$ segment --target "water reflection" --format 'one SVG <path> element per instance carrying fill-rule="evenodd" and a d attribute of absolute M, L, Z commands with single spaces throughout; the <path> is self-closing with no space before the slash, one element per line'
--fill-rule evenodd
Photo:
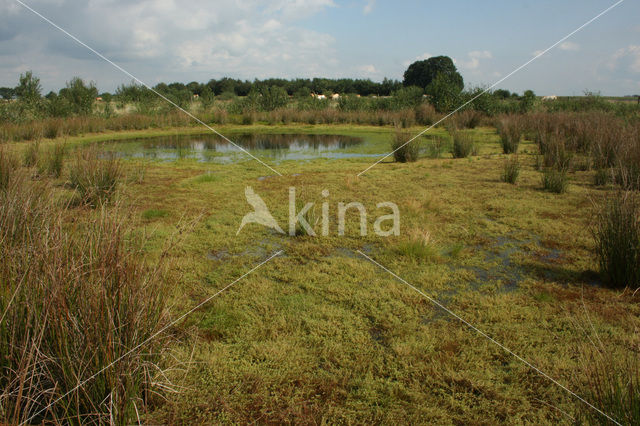
<path fill-rule="evenodd" d="M 240 160 L 245 157 L 240 149 L 222 138 L 214 134 L 208 135 L 183 135 L 165 136 L 156 138 L 131 140 L 107 143 L 103 149 L 125 158 L 142 158 L 160 160 L 195 159 L 199 161 L 214 162 L 232 162 Z M 338 135 L 264 134 L 240 134 L 229 137 L 233 142 L 254 154 L 278 160 L 302 160 L 318 158 L 343 158 L 367 156 L 352 149 L 363 143 L 362 138 Z"/>

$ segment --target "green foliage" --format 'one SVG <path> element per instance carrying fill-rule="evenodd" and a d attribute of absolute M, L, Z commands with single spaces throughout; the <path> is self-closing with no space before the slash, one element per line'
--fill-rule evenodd
<path fill-rule="evenodd" d="M 82 115 L 88 115 L 92 112 L 94 103 L 99 92 L 92 81 L 88 86 L 80 77 L 75 77 L 67 83 L 66 88 L 60 90 L 59 97 L 68 103 L 73 114 Z"/>
<path fill-rule="evenodd" d="M 543 172 L 542 183 L 543 189 L 547 191 L 560 194 L 566 192 L 568 187 L 568 179 L 566 171 L 553 168 L 546 168 Z"/>
<path fill-rule="evenodd" d="M 32 104 L 40 100 L 41 96 L 41 90 L 42 90 L 39 78 L 33 75 L 32 71 L 28 71 L 24 74 L 21 74 L 19 78 L 19 85 L 15 89 L 15 94 L 19 100 L 29 104 Z"/>
<path fill-rule="evenodd" d="M 423 91 L 420 87 L 412 86 L 404 87 L 393 93 L 393 105 L 395 109 L 413 108 L 419 106 L 423 101 Z"/>
<path fill-rule="evenodd" d="M 289 100 L 287 92 L 281 87 L 277 86 L 269 86 L 271 87 L 266 87 L 260 90 L 260 95 L 258 103 L 263 111 L 272 111 L 278 108 L 281 108 L 286 106 Z"/>
<path fill-rule="evenodd" d="M 502 181 L 508 183 L 515 184 L 519 175 L 520 171 L 520 164 L 517 156 L 514 155 L 505 161 L 502 176 Z"/>
<path fill-rule="evenodd" d="M 531 111 L 535 105 L 536 97 L 535 93 L 531 90 L 526 90 L 520 100 L 520 112 L 522 113 L 526 113 Z"/>
<path fill-rule="evenodd" d="M 204 85 L 199 95 L 199 99 L 203 108 L 203 109 L 207 109 L 211 107 L 213 105 L 214 99 L 214 94 L 209 85 Z"/>
<path fill-rule="evenodd" d="M 451 58 L 444 56 L 440 56 L 418 61 L 411 64 L 405 72 L 403 83 L 404 86 L 416 86 L 421 88 L 425 88 L 432 84 L 438 75 L 443 75 L 452 86 L 456 87 L 458 94 L 464 87 L 463 77 L 458 72 Z"/>
<path fill-rule="evenodd" d="M 601 272 L 610 286 L 616 288 L 623 288 L 628 287 L 635 289 L 640 286 L 640 197 L 634 191 L 621 191 L 607 199 L 598 214 L 594 231 L 594 236 L 597 256 Z"/>
<path fill-rule="evenodd" d="M 394 136 L 391 147 L 393 152 L 394 161 L 403 163 L 408 162 L 414 162 L 419 158 L 420 146 L 419 139 L 415 139 L 408 143 L 407 142 L 414 136 L 410 133 L 397 131 Z"/>
<path fill-rule="evenodd" d="M 446 74 L 442 73 L 437 75 L 433 80 L 426 88 L 426 92 L 435 108 L 438 112 L 445 113 L 454 110 L 460 103 L 460 97 L 461 91 L 456 81 Z"/>

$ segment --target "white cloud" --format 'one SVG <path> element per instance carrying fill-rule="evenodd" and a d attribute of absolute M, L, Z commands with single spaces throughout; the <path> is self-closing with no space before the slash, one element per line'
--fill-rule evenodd
<path fill-rule="evenodd" d="M 363 14 L 368 14 L 372 12 L 374 7 L 375 7 L 376 0 L 365 0 L 365 5 L 363 8 Z"/>
<path fill-rule="evenodd" d="M 174 0 L 148 0 L 144 2 L 131 2 L 127 0 L 94 0 L 86 3 L 69 0 L 33 0 L 33 8 L 145 81 L 172 80 L 204 80 L 225 75 L 242 78 L 282 76 L 287 77 L 309 77 L 338 71 L 334 38 L 320 30 L 300 28 L 299 21 L 336 5 L 332 0 L 278 0 L 268 3 L 258 0 L 218 0 L 213 4 L 207 0 L 192 0 L 187 5 Z M 70 39 L 25 9 L 0 0 L 0 80 L 7 83 L 17 80 L 15 69 L 33 69 L 47 87 L 60 86 L 74 75 L 87 75 L 101 86 L 129 80 Z M 60 73 L 51 73 L 51 66 L 60 68 Z"/>
<path fill-rule="evenodd" d="M 481 59 L 490 59 L 493 57 L 490 51 L 485 50 L 483 51 L 472 51 L 468 53 L 468 59 L 466 60 L 454 61 L 461 66 L 459 67 L 468 71 L 475 71 L 479 69 Z"/>
<path fill-rule="evenodd" d="M 569 41 L 565 41 L 558 46 L 559 49 L 565 51 L 576 51 L 580 50 L 580 48 L 579 44 Z"/>
<path fill-rule="evenodd" d="M 640 73 L 640 45 L 629 45 L 628 47 L 617 50 L 612 56 L 607 67 L 611 70 L 630 70 L 636 73 Z"/>
<path fill-rule="evenodd" d="M 364 74 L 370 75 L 379 73 L 378 72 L 378 71 L 374 65 L 368 64 L 369 65 L 364 65 L 359 67 L 358 70 Z"/>
<path fill-rule="evenodd" d="M 412 64 L 413 62 L 418 61 L 424 60 L 432 57 L 434 56 L 430 53 L 425 52 L 425 53 L 422 54 L 418 56 L 412 60 L 408 60 L 402 63 L 405 68 Z"/>

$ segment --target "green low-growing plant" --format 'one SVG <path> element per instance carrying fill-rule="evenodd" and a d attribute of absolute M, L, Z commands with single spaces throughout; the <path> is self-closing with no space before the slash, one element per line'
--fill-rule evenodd
<path fill-rule="evenodd" d="M 505 160 L 504 165 L 502 176 L 502 181 L 508 183 L 515 184 L 519 175 L 520 171 L 520 164 L 517 156 L 515 155 Z"/>
<path fill-rule="evenodd" d="M 567 173 L 563 170 L 558 170 L 554 168 L 548 168 L 543 171 L 542 182 L 543 189 L 547 191 L 560 194 L 561 193 L 565 193 L 568 187 L 568 180 Z"/>
<path fill-rule="evenodd" d="M 101 155 L 97 148 L 90 148 L 76 153 L 75 161 L 72 162 L 69 171 L 69 177 L 70 185 L 77 190 L 82 203 L 91 206 L 96 206 L 109 200 L 114 192 L 122 174 L 122 169 L 120 161 L 113 154 L 107 154 Z"/>
<path fill-rule="evenodd" d="M 163 218 L 169 215 L 168 211 L 161 209 L 147 209 L 149 210 L 145 210 L 142 214 L 142 218 L 146 220 L 150 220 L 158 218 Z"/>
<path fill-rule="evenodd" d="M 503 119 L 498 126 L 498 130 L 503 151 L 506 154 L 516 153 L 522 136 L 522 127 L 518 119 L 512 117 L 507 119 Z"/>
<path fill-rule="evenodd" d="M 597 216 L 594 234 L 596 253 L 601 272 L 607 282 L 611 287 L 618 288 L 630 287 L 635 289 L 640 286 L 640 197 L 632 191 L 620 191 L 606 200 Z"/>
<path fill-rule="evenodd" d="M 410 142 L 408 142 L 413 137 L 410 133 L 404 132 L 396 132 L 391 146 L 394 158 L 396 162 L 414 162 L 418 159 L 420 147 L 419 140 L 415 139 Z"/>
<path fill-rule="evenodd" d="M 453 131 L 451 134 L 453 140 L 452 149 L 452 154 L 454 158 L 465 158 L 471 156 L 475 151 L 475 146 L 473 138 L 470 134 L 462 132 L 457 131 Z"/>

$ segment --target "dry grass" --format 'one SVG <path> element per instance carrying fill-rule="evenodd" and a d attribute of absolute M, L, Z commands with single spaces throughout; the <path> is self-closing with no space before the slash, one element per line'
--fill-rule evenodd
<path fill-rule="evenodd" d="M 72 423 L 84 424 L 131 423 L 145 409 L 166 339 L 164 335 L 138 347 L 161 328 L 166 321 L 161 268 L 148 266 L 141 258 L 140 245 L 128 237 L 120 212 L 103 208 L 89 221 L 70 226 L 64 223 L 65 209 L 58 206 L 47 182 L 34 182 L 22 171 L 11 176 L 7 186 L 0 191 L 0 336 L 0 422 L 8 424 L 50 422 L 55 424 Z M 102 370 L 121 357 L 112 367 Z"/>

